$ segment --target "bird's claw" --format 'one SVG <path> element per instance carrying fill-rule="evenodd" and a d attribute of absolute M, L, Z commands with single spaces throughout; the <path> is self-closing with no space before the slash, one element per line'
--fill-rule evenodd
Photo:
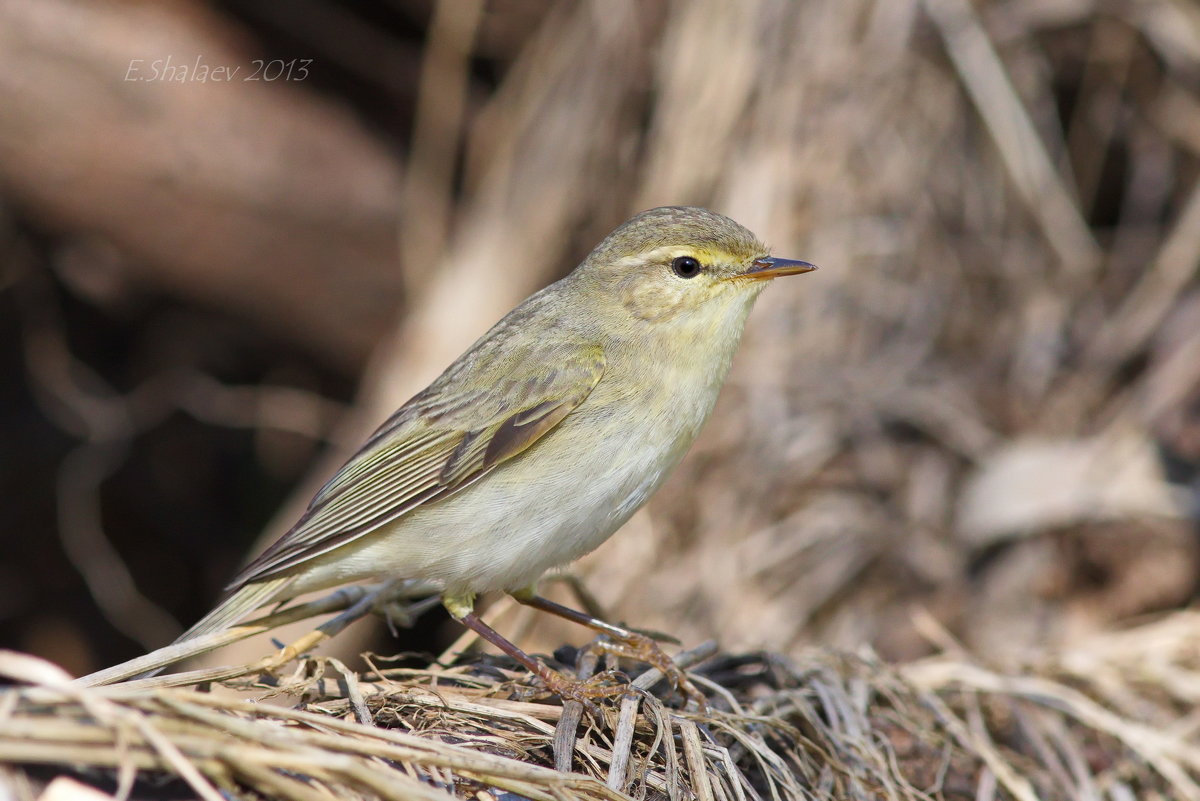
<path fill-rule="evenodd" d="M 613 683 L 619 674 L 615 671 L 605 671 L 594 675 L 587 679 L 577 679 L 561 673 L 543 665 L 541 670 L 537 672 L 538 677 L 547 690 L 564 701 L 575 701 L 580 703 L 591 716 L 598 717 L 600 712 L 595 700 L 622 696 L 630 692 L 628 684 Z"/>
<path fill-rule="evenodd" d="M 608 653 L 645 663 L 660 671 L 672 687 L 683 695 L 685 699 L 694 701 L 702 712 L 707 709 L 707 699 L 686 674 L 660 646 L 654 639 L 637 632 L 626 632 L 620 636 L 610 634 L 589 646 Z"/>

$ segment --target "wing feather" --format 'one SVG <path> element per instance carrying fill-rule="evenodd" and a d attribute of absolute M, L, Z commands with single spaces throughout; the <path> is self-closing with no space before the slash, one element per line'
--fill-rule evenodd
<path fill-rule="evenodd" d="M 230 585 L 231 589 L 290 573 L 307 562 L 351 542 L 425 504 L 437 502 L 462 489 L 535 444 L 579 406 L 600 380 L 606 362 L 600 346 L 548 349 L 544 345 L 527 347 L 485 394 L 479 391 L 479 375 L 457 364 L 429 388 L 401 407 L 319 491 L 298 523 L 240 573 Z M 470 391 L 456 392 L 455 384 L 473 386 Z M 576 353 L 564 363 L 559 355 L 564 351 Z"/>

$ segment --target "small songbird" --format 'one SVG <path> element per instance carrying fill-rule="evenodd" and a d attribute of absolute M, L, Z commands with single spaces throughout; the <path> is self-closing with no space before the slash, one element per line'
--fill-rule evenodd
<path fill-rule="evenodd" d="M 687 683 L 650 639 L 538 597 L 535 583 L 545 571 L 569 563 L 601 545 L 648 499 L 687 451 L 715 405 L 752 305 L 770 279 L 813 271 L 810 263 L 775 258 L 749 230 L 720 214 L 694 207 L 661 207 L 640 213 L 610 233 L 571 274 L 531 296 L 494 326 L 423 391 L 401 406 L 318 492 L 299 522 L 234 578 L 227 598 L 179 639 L 229 628 L 258 607 L 348 582 L 389 577 L 433 581 L 451 615 L 536 672 L 553 693 L 584 701 L 604 691 L 560 674 L 524 653 L 480 620 L 473 611 L 476 594 L 503 590 L 525 603 L 600 630 L 636 656 L 664 668 L 678 682 Z"/>

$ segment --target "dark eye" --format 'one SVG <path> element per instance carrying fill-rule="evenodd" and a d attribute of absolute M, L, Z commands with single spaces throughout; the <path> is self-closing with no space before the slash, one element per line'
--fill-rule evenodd
<path fill-rule="evenodd" d="M 702 267 L 698 260 L 689 256 L 682 256 L 675 258 L 672 262 L 672 270 L 679 277 L 687 279 L 693 278 L 700 274 Z"/>

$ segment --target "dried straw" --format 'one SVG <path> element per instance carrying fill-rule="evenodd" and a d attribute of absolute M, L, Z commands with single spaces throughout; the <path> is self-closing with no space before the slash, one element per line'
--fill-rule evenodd
<path fill-rule="evenodd" d="M 577 717 L 554 701 L 537 702 L 529 677 L 501 660 L 467 655 L 451 665 L 402 670 L 366 654 L 370 670 L 354 674 L 336 659 L 310 655 L 222 685 L 239 693 L 129 684 L 83 688 L 49 663 L 13 652 L 0 653 L 0 674 L 20 684 L 0 689 L 0 791 L 17 800 L 33 799 L 51 774 L 68 774 L 124 799 L 174 780 L 205 801 L 266 797 L 312 801 L 322 798 L 396 799 L 505 798 L 504 792 L 539 800 L 660 798 L 742 801 L 765 799 L 1048 799 L 1200 798 L 1200 743 L 1187 716 L 1200 690 L 1200 616 L 1184 613 L 1006 673 L 950 655 L 893 668 L 871 656 L 810 651 L 793 660 L 772 654 L 716 655 L 713 647 L 680 656 L 681 665 L 711 656 L 688 674 L 710 697 L 709 711 L 679 710 L 676 698 L 650 693 L 661 677 L 651 671 L 632 682 L 627 698 L 603 706 L 599 717 Z"/>

